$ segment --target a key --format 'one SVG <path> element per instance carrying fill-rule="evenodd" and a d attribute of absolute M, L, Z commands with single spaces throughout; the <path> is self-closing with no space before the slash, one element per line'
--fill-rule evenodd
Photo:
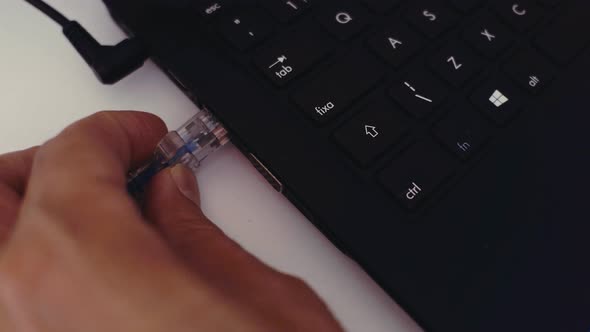
<path fill-rule="evenodd" d="M 482 4 L 483 0 L 452 0 L 451 2 L 453 6 L 460 10 L 464 12 L 468 12 L 472 11 L 477 8 Z"/>
<path fill-rule="evenodd" d="M 406 132 L 407 119 L 391 102 L 383 98 L 381 98 L 367 105 L 362 112 L 345 123 L 341 128 L 337 130 L 334 136 L 336 140 L 342 148 L 346 150 L 361 167 L 365 167 L 383 153 L 399 139 Z"/>
<path fill-rule="evenodd" d="M 590 34 L 587 32 L 590 31 L 590 9 L 587 2 L 583 1 L 577 1 L 568 11 L 564 13 L 543 30 L 539 34 L 536 43 L 539 47 L 542 50 L 552 58 L 562 64 L 567 64 L 587 46 L 590 40 Z"/>
<path fill-rule="evenodd" d="M 435 126 L 434 133 L 438 140 L 461 159 L 466 160 L 470 158 L 476 153 L 481 150 L 482 146 L 486 143 L 490 136 L 491 129 L 489 125 L 473 107 L 467 103 L 460 103 L 454 110 Z"/>
<path fill-rule="evenodd" d="M 531 0 L 519 0 L 515 1 L 505 0 L 496 0 L 492 2 L 495 9 L 501 17 L 507 21 L 510 25 L 519 30 L 527 30 L 534 26 L 542 17 L 542 12 L 539 6 Z"/>
<path fill-rule="evenodd" d="M 392 97 L 403 109 L 414 117 L 421 118 L 428 115 L 446 99 L 448 91 L 441 81 L 425 70 L 413 70 L 404 79 L 399 81 L 391 88 L 390 93 Z"/>
<path fill-rule="evenodd" d="M 376 83 L 384 73 L 384 68 L 373 56 L 360 50 L 336 60 L 329 68 L 325 68 L 315 79 L 296 92 L 293 96 L 293 98 L 303 112 L 307 114 L 319 123 L 324 123 L 333 118 L 342 112 Z"/>
<path fill-rule="evenodd" d="M 456 42 L 451 42 L 446 46 L 435 54 L 436 55 L 430 59 L 430 64 L 433 69 L 446 80 L 455 86 L 461 86 L 478 72 L 482 65 L 480 59 L 462 43 Z"/>
<path fill-rule="evenodd" d="M 326 4 L 321 8 L 317 14 L 317 20 L 331 33 L 341 40 L 349 39 L 358 33 L 366 26 L 368 22 L 367 20 L 368 14 L 365 9 L 358 5 L 350 3 L 347 1 L 340 1 L 333 4 Z"/>
<path fill-rule="evenodd" d="M 219 22 L 219 29 L 223 36 L 233 45 L 240 50 L 247 50 L 265 39 L 270 33 L 272 29 L 271 23 L 268 17 L 263 14 L 259 11 L 251 9 L 243 12 L 230 15 L 225 15 Z"/>
<path fill-rule="evenodd" d="M 427 198 L 433 194 L 443 182 L 452 174 L 455 164 L 451 156 L 444 151 L 433 142 L 427 141 L 423 141 L 416 144 L 394 161 L 380 173 L 379 179 L 383 186 L 397 198 L 403 205 L 409 209 L 415 209 Z"/>
<path fill-rule="evenodd" d="M 502 79 L 492 79 L 487 81 L 480 87 L 479 87 L 471 97 L 472 102 L 489 117 L 499 125 L 504 125 L 514 118 L 522 108 L 523 104 L 523 97 L 513 85 L 509 81 Z"/>
<path fill-rule="evenodd" d="M 398 5 L 402 1 L 400 0 L 363 0 L 363 1 L 369 8 L 378 13 L 386 13 Z"/>
<path fill-rule="evenodd" d="M 193 5 L 201 17 L 206 18 L 214 17 L 226 11 L 234 5 L 234 0 L 200 0 Z"/>
<path fill-rule="evenodd" d="M 523 88 L 534 94 L 538 93 L 554 79 L 555 73 L 553 66 L 535 51 L 531 49 L 525 51 L 521 51 L 509 59 L 504 69 L 505 72 L 510 75 L 515 82 Z"/>
<path fill-rule="evenodd" d="M 435 38 L 453 25 L 457 18 L 456 13 L 450 8 L 442 4 L 441 1 L 427 0 L 412 3 L 406 13 L 406 16 L 410 23 L 415 26 L 426 35 L 430 38 Z"/>
<path fill-rule="evenodd" d="M 311 0 L 264 0 L 260 3 L 271 12 L 273 16 L 277 18 L 280 22 L 288 22 L 290 21 L 304 12 L 309 8 Z"/>
<path fill-rule="evenodd" d="M 317 62 L 328 54 L 333 44 L 331 38 L 321 31 L 317 25 L 313 24 L 303 26 L 299 29 L 288 34 L 283 38 L 279 38 L 276 43 L 264 48 L 258 52 L 255 58 L 255 62 L 258 68 L 273 82 L 279 86 L 283 86 L 296 77 L 304 73 Z"/>
<path fill-rule="evenodd" d="M 382 57 L 385 60 L 395 67 L 399 67 L 401 65 L 409 58 L 422 48 L 423 38 L 404 24 L 402 23 L 398 23 L 381 32 L 379 32 L 369 40 L 369 44 L 372 50 Z"/>
<path fill-rule="evenodd" d="M 478 19 L 464 31 L 464 36 L 468 43 L 483 55 L 489 58 L 494 58 L 507 49 L 512 43 L 513 39 L 510 31 L 493 16 L 489 15 L 486 15 Z"/>

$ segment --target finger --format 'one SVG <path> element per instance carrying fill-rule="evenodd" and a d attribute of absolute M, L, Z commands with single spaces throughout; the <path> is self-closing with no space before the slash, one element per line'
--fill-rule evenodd
<path fill-rule="evenodd" d="M 17 215 L 21 200 L 20 196 L 16 194 L 14 190 L 6 185 L 0 183 L 0 248 L 6 240 L 11 230 Z"/>
<path fill-rule="evenodd" d="M 193 174 L 184 166 L 177 166 L 158 175 L 151 183 L 146 194 L 145 213 L 150 221 L 156 224 L 177 254 L 186 260 L 198 277 L 212 287 L 225 294 L 227 298 L 238 303 L 241 307 L 260 312 L 266 318 L 275 319 L 279 322 L 289 322 L 293 316 L 293 307 L 306 312 L 301 314 L 305 321 L 303 330 L 340 331 L 337 323 L 327 307 L 305 283 L 298 279 L 282 274 L 266 265 L 245 251 L 205 217 L 199 206 L 199 194 L 197 184 Z M 278 314 L 270 318 L 267 314 L 270 310 Z M 286 325 L 295 326 L 294 322 Z"/>
<path fill-rule="evenodd" d="M 0 183 L 3 183 L 18 194 L 22 196 L 24 193 L 28 181 L 34 157 L 38 150 L 38 147 L 34 147 L 29 149 L 25 150 L 2 155 L 0 157 Z"/>
<path fill-rule="evenodd" d="M 101 229 L 110 234 L 114 228 L 139 221 L 140 217 L 134 203 L 126 192 L 126 174 L 130 168 L 138 166 L 150 157 L 157 143 L 166 134 L 166 128 L 162 121 L 154 115 L 138 112 L 101 112 L 82 120 L 67 128 L 63 132 L 40 148 L 36 155 L 22 212 L 41 212 L 48 221 L 68 227 L 79 234 L 86 233 L 101 236 Z M 24 218 L 28 220 L 38 220 L 41 218 Z"/>
<path fill-rule="evenodd" d="M 37 147 L 26 150 L 7 154 L 0 156 L 0 245 L 6 240 L 12 228 L 21 203 L 21 197 L 24 194 L 31 168 L 33 158 L 38 148 Z"/>
<path fill-rule="evenodd" d="M 234 294 L 249 291 L 255 292 L 263 287 L 268 288 L 278 277 L 279 273 L 270 268 L 245 251 L 205 217 L 199 206 L 199 194 L 196 179 L 190 170 L 183 166 L 178 166 L 164 171 L 154 178 L 147 191 L 144 212 L 148 220 L 154 223 L 162 233 L 177 254 L 189 262 L 192 269 L 201 277 L 224 290 Z"/>

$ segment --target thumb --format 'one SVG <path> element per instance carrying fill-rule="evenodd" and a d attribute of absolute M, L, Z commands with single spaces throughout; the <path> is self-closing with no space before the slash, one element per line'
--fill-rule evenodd
<path fill-rule="evenodd" d="M 273 270 L 245 251 L 236 243 L 228 237 L 205 216 L 200 207 L 200 198 L 197 181 L 193 173 L 186 166 L 178 165 L 159 174 L 153 179 L 146 193 L 145 199 L 144 214 L 148 220 L 154 224 L 175 252 L 188 263 L 190 268 L 202 278 L 227 290 L 241 291 L 246 286 L 257 288 L 278 276 L 278 272 Z"/>
<path fill-rule="evenodd" d="M 202 237 L 218 236 L 220 231 L 205 217 L 200 207 L 200 194 L 196 178 L 188 168 L 181 164 L 161 172 L 153 179 L 147 189 L 144 202 L 144 214 L 148 220 L 154 224 L 174 249 L 178 249 L 183 254 L 188 254 L 189 250 L 180 250 L 191 248 L 196 236 Z"/>
<path fill-rule="evenodd" d="M 293 308 L 307 312 L 304 316 L 305 325 L 314 326 L 331 326 L 318 331 L 339 331 L 338 325 L 325 305 L 309 287 L 301 280 L 281 273 L 269 267 L 245 251 L 205 217 L 200 208 L 199 192 L 196 179 L 190 170 L 182 165 L 160 172 L 154 179 L 146 192 L 144 213 L 149 220 L 156 225 L 177 255 L 184 259 L 190 269 L 209 286 L 219 291 L 238 306 L 260 312 L 266 320 L 271 319 L 269 312 L 279 313 L 276 319 L 293 327 Z M 304 332 L 311 329 L 304 327 Z"/>

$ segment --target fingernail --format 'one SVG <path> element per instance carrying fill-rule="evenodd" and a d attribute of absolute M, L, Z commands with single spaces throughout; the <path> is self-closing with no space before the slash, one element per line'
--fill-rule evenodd
<path fill-rule="evenodd" d="M 180 164 L 175 166 L 170 170 L 172 178 L 174 181 L 179 191 L 187 198 L 191 201 L 198 206 L 200 206 L 200 194 L 196 178 L 192 171 L 184 165 Z"/>

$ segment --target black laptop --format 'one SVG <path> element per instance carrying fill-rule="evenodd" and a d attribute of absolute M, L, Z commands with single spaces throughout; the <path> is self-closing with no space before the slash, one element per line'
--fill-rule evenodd
<path fill-rule="evenodd" d="M 588 332 L 590 328 L 590 52 L 590 1 L 586 0 L 255 0 L 213 1 L 105 0 L 118 24 L 148 45 L 155 61 L 197 105 L 211 110 L 228 128 L 236 145 L 256 164 L 277 190 L 281 190 L 340 250 L 356 260 L 426 331 L 523 331 Z"/>

